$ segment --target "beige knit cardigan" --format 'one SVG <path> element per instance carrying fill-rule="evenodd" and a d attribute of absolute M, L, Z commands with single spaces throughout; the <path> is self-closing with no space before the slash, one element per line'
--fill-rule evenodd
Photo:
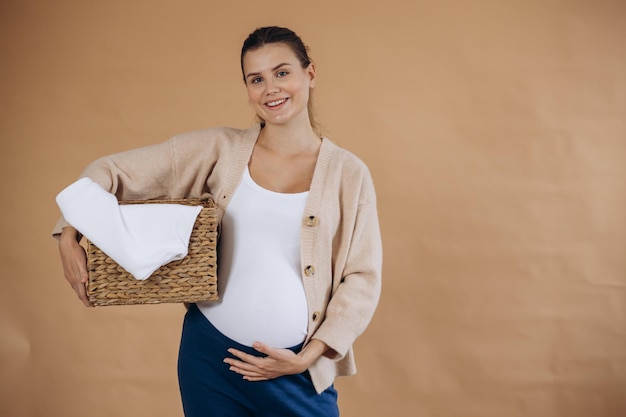
<path fill-rule="evenodd" d="M 337 146 L 327 139 L 323 138 L 301 226 L 301 255 L 302 275 L 309 313 L 308 332 L 305 343 L 315 338 L 324 342 L 337 353 L 332 357 L 322 356 L 308 369 L 317 392 L 321 392 L 332 384 L 336 376 L 350 375 L 356 372 L 352 344 L 370 322 L 379 298 L 381 286 L 382 251 L 374 188 L 368 169 L 356 156 Z M 81 176 L 89 177 L 122 200 L 213 197 L 217 205 L 219 218 L 223 215 L 249 161 L 261 127 L 257 125 L 249 129 L 215 128 L 178 135 L 165 142 L 100 158 L 89 165 Z M 67 223 L 61 218 L 52 233 L 57 235 Z"/>

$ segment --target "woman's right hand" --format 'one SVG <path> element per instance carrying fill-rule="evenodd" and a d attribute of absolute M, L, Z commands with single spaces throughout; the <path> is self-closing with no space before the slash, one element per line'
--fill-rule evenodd
<path fill-rule="evenodd" d="M 91 307 L 86 292 L 86 284 L 88 280 L 87 261 L 86 253 L 83 247 L 79 244 L 78 233 L 76 229 L 68 226 L 63 228 L 59 240 L 59 249 L 65 277 L 72 287 L 81 301 L 87 306 Z"/>

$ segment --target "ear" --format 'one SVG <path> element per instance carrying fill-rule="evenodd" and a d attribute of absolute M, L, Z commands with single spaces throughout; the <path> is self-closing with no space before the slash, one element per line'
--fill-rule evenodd
<path fill-rule="evenodd" d="M 307 73 L 309 77 L 310 87 L 310 88 L 314 88 L 315 84 L 316 75 L 316 71 L 314 63 L 310 63 L 308 67 L 307 68 Z"/>

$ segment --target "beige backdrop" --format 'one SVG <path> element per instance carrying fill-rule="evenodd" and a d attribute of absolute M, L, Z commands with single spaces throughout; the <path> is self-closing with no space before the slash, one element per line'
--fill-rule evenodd
<path fill-rule="evenodd" d="M 329 135 L 367 161 L 377 186 L 385 249 L 384 292 L 375 320 L 356 346 L 360 374 L 337 381 L 343 416 L 506 417 L 610 417 L 626 415 L 626 5 L 622 0 L 477 0 L 328 0 L 292 2 L 124 0 L 1 0 L 0 5 L 0 105 L 2 218 L 0 310 L 0 416 L 14 417 L 182 416 L 176 380 L 176 357 L 183 307 L 168 305 L 85 309 L 65 281 L 50 231 L 58 215 L 53 196 L 77 177 L 84 165 L 98 156 L 164 140 L 176 133 L 217 125 L 248 126 L 253 118 L 239 74 L 239 48 L 245 36 L 258 25 L 278 24 L 294 28 L 310 46 L 318 69 L 317 99 L 320 117 Z"/>

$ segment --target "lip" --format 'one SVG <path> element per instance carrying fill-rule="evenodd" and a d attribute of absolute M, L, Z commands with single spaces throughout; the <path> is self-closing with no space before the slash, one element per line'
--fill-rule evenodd
<path fill-rule="evenodd" d="M 265 107 L 272 110 L 277 109 L 283 106 L 289 99 L 287 98 L 278 98 L 264 103 Z M 273 103 L 277 103 L 278 104 L 270 105 Z"/>

